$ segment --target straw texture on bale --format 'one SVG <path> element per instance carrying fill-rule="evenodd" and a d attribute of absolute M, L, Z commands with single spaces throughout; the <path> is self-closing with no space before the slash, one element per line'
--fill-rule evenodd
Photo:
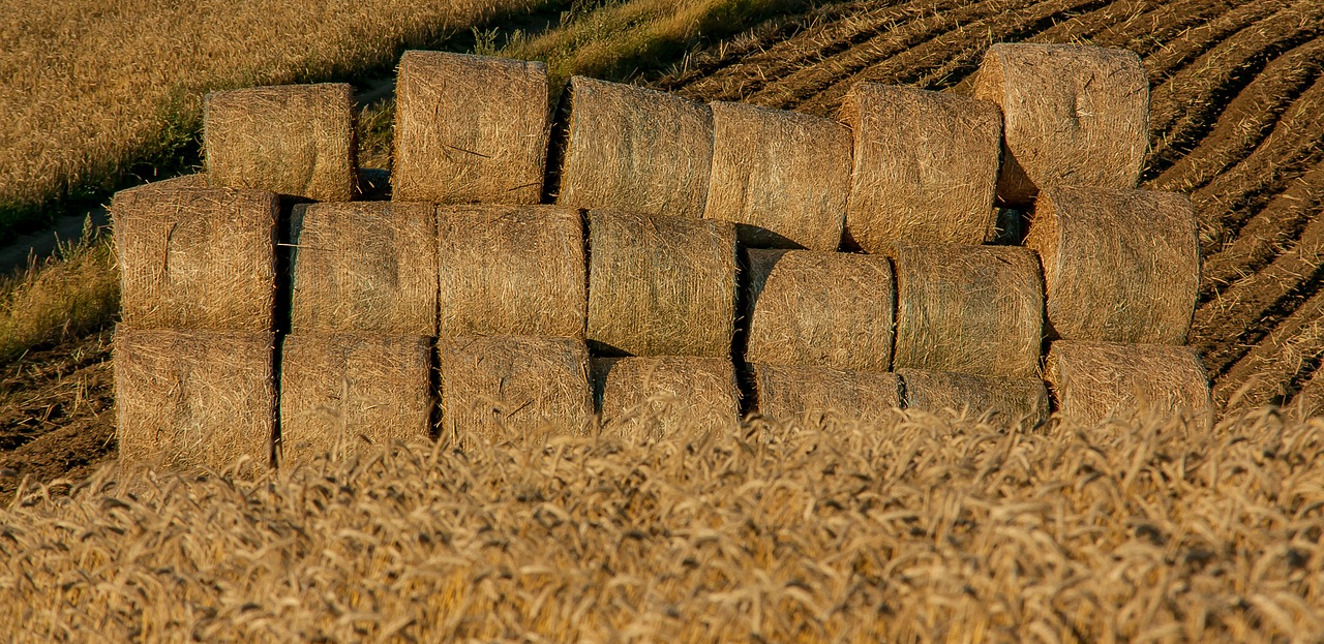
<path fill-rule="evenodd" d="M 947 245 L 899 245 L 895 265 L 897 284 L 897 323 L 894 367 L 1013 377 L 1034 377 L 1038 374 L 1043 322 L 1043 286 L 1038 261 L 1032 251 L 1015 247 Z"/>
<path fill-rule="evenodd" d="M 1140 414 L 1181 414 L 1207 425 L 1212 423 L 1213 408 L 1207 374 L 1195 349 L 1187 346 L 1064 341 L 1052 343 L 1046 363 L 1047 377 L 1060 414 L 1065 418 L 1085 426 L 1094 426 L 1115 415 Z"/>
<path fill-rule="evenodd" d="M 843 102 L 842 116 L 854 129 L 854 166 L 846 224 L 847 233 L 860 248 L 870 253 L 882 253 L 899 243 L 948 243 L 981 244 L 993 238 L 997 218 L 993 206 L 1001 149 L 1001 118 L 996 105 L 989 102 L 951 94 L 870 83 L 858 83 Z"/>
<path fill-rule="evenodd" d="M 636 212 L 698 218 L 703 216 L 711 172 L 713 139 L 711 110 L 705 105 L 654 90 L 574 76 L 566 89 L 569 112 L 565 126 L 557 203 L 582 208 L 609 208 Z"/>
<path fill-rule="evenodd" d="M 586 321 L 586 265 L 583 223 L 579 210 L 558 206 L 445 206 L 438 208 L 439 332 L 442 337 L 461 335 L 521 335 L 584 338 Z"/>
<path fill-rule="evenodd" d="M 997 191 L 999 200 L 1012 205 L 1030 203 L 1041 188 L 1053 184 L 1135 188 L 1148 146 L 1149 87 L 1146 73 L 1138 55 L 1128 50 L 1074 45 L 1017 43 L 992 45 L 986 54 L 975 80 L 974 96 L 1000 105 L 1004 122 L 1004 153 Z"/>
<path fill-rule="evenodd" d="M 276 194 L 252 190 L 164 187 L 156 183 L 116 193 L 111 206 L 121 284 L 122 321 L 127 327 L 266 332 L 272 330 L 276 282 L 275 237 L 279 208 Z"/>
<path fill-rule="evenodd" d="M 299 333 L 373 332 L 397 335 L 433 336 L 436 332 L 436 300 L 437 292 L 435 207 L 426 203 L 358 202 L 316 204 L 295 208 L 293 241 L 296 247 L 293 256 L 292 331 Z"/>
<path fill-rule="evenodd" d="M 839 248 L 850 185 L 852 151 L 850 130 L 832 120 L 787 111 L 773 110 L 740 103 L 716 102 L 711 104 L 714 134 L 712 169 L 704 217 L 736 223 L 739 240 L 748 247 L 801 248 L 833 252 Z"/>
<path fill-rule="evenodd" d="M 541 198 L 550 125 L 548 76 L 544 63 L 432 51 L 408 51 L 402 56 L 398 71 L 393 189 L 395 200 L 446 203 L 537 203 Z"/>
<path fill-rule="evenodd" d="M 1200 255 L 1197 220 L 1187 196 L 1177 193 L 1102 188 L 1050 187 L 1041 192 L 1025 244 L 1040 254 L 1045 282 L 1047 322 L 1050 336 L 1071 340 L 1140 343 L 1183 344 L 1190 328 L 1198 294 L 1200 274 Z"/>
<path fill-rule="evenodd" d="M 286 195 L 320 201 L 348 201 L 352 196 L 357 176 L 353 127 L 352 89 L 348 84 L 329 83 L 325 84 L 258 87 L 211 93 L 205 99 L 203 139 L 207 172 L 211 186 L 259 189 Z"/>
<path fill-rule="evenodd" d="M 113 346 L 118 447 L 122 463 L 130 467 L 177 469 L 189 467 L 227 468 L 243 457 L 250 460 L 241 470 L 255 473 L 270 464 L 275 407 L 272 358 L 274 337 L 271 333 L 146 330 L 118 328 Z"/>
<path fill-rule="evenodd" d="M 749 250 L 749 332 L 745 359 L 751 362 L 771 364 L 821 366 L 852 370 L 884 372 L 890 370 L 894 335 L 894 275 L 887 257 L 810 251 Z"/>
<path fill-rule="evenodd" d="M 137 189 L 146 189 L 169 190 L 201 188 L 208 188 L 209 184 L 207 174 L 203 172 L 186 174 L 166 179 L 151 182 L 138 187 Z"/>
<path fill-rule="evenodd" d="M 1049 395 L 1043 381 L 1038 378 L 1011 378 L 908 369 L 897 370 L 905 396 L 904 404 L 905 408 L 937 413 L 946 410 L 969 413 L 974 418 L 988 417 L 995 423 L 1024 428 L 1032 428 L 1047 421 L 1050 413 Z"/>
<path fill-rule="evenodd" d="M 439 340 L 443 436 L 464 445 L 476 440 L 499 441 L 504 437 L 546 433 L 565 434 L 583 434 L 592 426 L 594 413 L 593 396 L 589 378 L 589 357 L 584 341 L 565 338 L 541 338 L 506 336 L 460 336 Z"/>
<path fill-rule="evenodd" d="M 735 428 L 740 420 L 740 400 L 734 367 L 730 359 L 675 356 L 642 358 L 607 358 L 593 360 L 593 375 L 603 421 L 607 429 L 627 435 L 663 437 L 694 430 L 710 431 Z"/>
<path fill-rule="evenodd" d="M 588 338 L 599 349 L 608 353 L 642 356 L 659 355 L 729 356 L 733 339 L 736 278 L 736 237 L 732 223 L 597 210 L 590 212 Z"/>
<path fill-rule="evenodd" d="M 843 420 L 871 423 L 884 421 L 891 411 L 901 406 L 900 384 L 896 374 L 842 370 L 825 367 L 752 364 L 758 409 L 763 416 L 784 421 L 809 417 L 835 416 Z"/>

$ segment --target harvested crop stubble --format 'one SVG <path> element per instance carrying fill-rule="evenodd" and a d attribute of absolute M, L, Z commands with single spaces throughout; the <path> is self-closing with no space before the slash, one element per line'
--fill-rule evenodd
<path fill-rule="evenodd" d="M 730 359 L 675 356 L 644 358 L 607 358 L 593 360 L 594 385 L 599 394 L 599 405 L 606 430 L 632 436 L 650 436 L 659 438 L 683 432 L 728 431 L 740 421 L 740 402 L 734 367 Z"/>
<path fill-rule="evenodd" d="M 122 321 L 126 327 L 224 330 L 229 331 L 270 331 L 273 327 L 273 310 L 276 284 L 275 237 L 279 207 L 276 194 L 252 190 L 189 188 L 151 184 L 116 193 L 111 206 L 122 292 Z"/>
<path fill-rule="evenodd" d="M 1180 193 L 1079 187 L 1048 187 L 1040 194 L 1025 245 L 1037 251 L 1041 258 L 1046 288 L 1046 309 L 1049 336 L 1070 340 L 1173 344 L 1184 344 L 1194 315 L 1200 280 L 1200 254 L 1197 222 L 1188 198 Z"/>
<path fill-rule="evenodd" d="M 736 238 L 733 224 L 725 222 L 596 210 L 589 212 L 590 243 L 589 248 L 588 340 L 605 353 L 641 356 L 658 355 L 730 356 L 733 335 L 736 292 Z"/>
<path fill-rule="evenodd" d="M 1001 151 L 1002 122 L 996 104 L 951 94 L 870 83 L 858 83 L 844 100 L 841 115 L 854 129 L 854 168 L 845 227 L 850 238 L 866 252 L 883 253 L 899 243 L 950 243 L 981 244 L 994 238 L 996 216 L 993 205 Z"/>
<path fill-rule="evenodd" d="M 891 412 L 901 406 L 900 382 L 896 374 L 845 370 L 816 366 L 797 366 L 752 364 L 758 410 L 765 417 L 787 421 L 815 417 L 835 417 L 839 419 L 869 423 L 882 422 L 892 417 Z"/>
<path fill-rule="evenodd" d="M 1207 425 L 1212 422 L 1213 409 L 1207 375 L 1196 350 L 1187 346 L 1125 344 L 1121 343 L 1058 341 L 1051 345 L 1046 364 L 1047 377 L 1060 413 L 1063 417 L 1087 426 L 1100 423 L 1115 415 L 1181 414 L 1193 421 Z"/>
<path fill-rule="evenodd" d="M 542 193 L 550 125 L 548 76 L 544 63 L 432 51 L 408 51 L 402 56 L 398 71 L 393 188 L 395 200 L 446 203 L 468 203 L 473 202 L 527 204 L 538 203 Z"/>
<path fill-rule="evenodd" d="M 437 330 L 436 299 L 437 295 L 435 207 L 431 204 L 390 202 L 318 203 L 294 209 L 292 241 L 296 244 L 293 256 L 292 330 L 297 333 L 375 332 L 396 335 L 434 336 Z"/>
<path fill-rule="evenodd" d="M 803 248 L 835 252 L 840 244 L 850 185 L 852 151 L 850 130 L 829 119 L 737 103 L 717 102 L 711 104 L 714 134 L 712 169 L 704 217 L 736 223 L 739 241 L 748 247 Z"/>
<path fill-rule="evenodd" d="M 712 164 L 713 135 L 711 110 L 705 105 L 653 90 L 577 76 L 572 78 L 562 99 L 570 108 L 564 120 L 563 162 L 559 168 L 560 180 L 557 203 L 582 208 L 607 208 L 651 214 L 699 218 L 703 216 Z"/>
<path fill-rule="evenodd" d="M 585 244 L 582 215 L 578 210 L 561 206 L 474 206 L 445 206 L 438 208 L 439 335 L 445 337 L 460 335 L 517 335 L 584 338 L 587 294 Z"/>
<path fill-rule="evenodd" d="M 821 366 L 852 370 L 885 372 L 891 369 L 894 334 L 895 286 L 891 264 L 887 257 L 810 251 L 749 250 L 749 331 L 745 360 L 768 364 Z"/>
<path fill-rule="evenodd" d="M 974 97 L 995 102 L 1002 108 L 1004 123 L 1004 153 L 997 191 L 999 201 L 1012 205 L 1029 204 L 1041 188 L 1053 184 L 1135 188 L 1148 146 L 1149 93 L 1147 76 L 1139 57 L 1129 50 L 1058 44 L 1003 43 L 990 47 L 978 72 L 974 89 Z"/>
<path fill-rule="evenodd" d="M 894 367 L 1025 378 L 1038 376 L 1043 322 L 1043 283 L 1037 258 L 1032 251 L 1015 247 L 947 245 L 901 245 L 897 250 L 895 267 L 897 283 L 897 323 Z"/>
<path fill-rule="evenodd" d="M 905 394 L 904 408 L 936 413 L 946 410 L 970 414 L 973 418 L 987 418 L 991 423 L 1029 429 L 1048 421 L 1050 410 L 1049 395 L 1043 381 L 1038 378 L 1010 378 L 908 369 L 897 370 Z"/>
<path fill-rule="evenodd" d="M 354 191 L 357 175 L 353 129 L 352 89 L 349 84 L 328 83 L 246 88 L 208 94 L 205 102 L 203 134 L 207 173 L 212 187 L 251 188 L 320 201 L 349 201 Z"/>

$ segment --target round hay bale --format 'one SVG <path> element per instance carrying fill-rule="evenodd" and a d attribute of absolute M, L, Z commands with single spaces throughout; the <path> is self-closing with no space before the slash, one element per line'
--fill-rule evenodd
<path fill-rule="evenodd" d="M 433 51 L 406 51 L 400 61 L 396 91 L 395 147 L 393 187 L 395 200 L 443 203 L 490 203 L 535 204 L 541 199 L 550 126 L 548 76 L 544 63 Z"/>
<path fill-rule="evenodd" d="M 1001 117 L 994 103 L 951 94 L 870 83 L 856 84 L 842 103 L 842 116 L 854 129 L 854 167 L 845 226 L 849 237 L 864 251 L 882 254 L 898 243 L 942 243 L 981 244 L 994 238 L 996 217 L 993 204 L 1001 150 Z"/>
<path fill-rule="evenodd" d="M 569 108 L 568 115 L 561 119 L 564 136 L 556 141 L 561 144 L 562 163 L 553 169 L 559 171 L 557 203 L 586 209 L 607 208 L 651 214 L 698 218 L 703 216 L 711 171 L 713 138 L 711 110 L 705 105 L 654 90 L 573 76 L 562 99 Z"/>
<path fill-rule="evenodd" d="M 704 217 L 735 222 L 739 241 L 748 247 L 803 248 L 834 252 L 840 245 L 851 175 L 851 131 L 834 121 L 802 114 L 735 103 L 717 102 L 711 104 L 713 123 L 713 161 Z"/>
<path fill-rule="evenodd" d="M 1096 425 L 1115 415 L 1184 415 L 1190 419 L 1212 426 L 1213 408 L 1207 374 L 1195 349 L 1185 346 L 1064 341 L 1052 342 L 1046 364 L 1047 378 L 1060 415 L 1065 419 L 1087 426 Z"/>
<path fill-rule="evenodd" d="M 725 222 L 597 210 L 589 212 L 589 279 L 587 337 L 597 351 L 607 355 L 654 356 L 658 355 L 729 356 L 732 346 L 736 292 L 736 239 L 733 225 Z"/>
<path fill-rule="evenodd" d="M 1026 378 L 1038 376 L 1043 322 L 1043 284 L 1037 257 L 1028 249 L 1011 247 L 948 245 L 905 245 L 898 247 L 896 261 L 897 297 L 897 325 L 894 367 Z"/>
<path fill-rule="evenodd" d="M 810 251 L 783 251 L 749 250 L 749 328 L 745 360 L 767 364 L 821 366 L 852 370 L 883 372 L 891 369 L 895 303 L 893 270 L 887 257 Z"/>
<path fill-rule="evenodd" d="M 740 402 L 734 367 L 730 359 L 675 356 L 644 358 L 607 358 L 593 360 L 594 385 L 605 429 L 629 436 L 645 436 L 658 438 L 688 433 L 728 429 L 736 426 L 740 419 Z"/>
<path fill-rule="evenodd" d="M 443 338 L 458 335 L 522 335 L 584 338 L 586 322 L 586 254 L 582 216 L 578 210 L 559 206 L 444 206 L 438 209 L 439 333 Z"/>
<path fill-rule="evenodd" d="M 986 418 L 991 422 L 1026 429 L 1036 427 L 1047 421 L 1050 414 L 1049 396 L 1043 381 L 1038 378 L 1011 378 L 909 369 L 901 369 L 896 372 L 902 383 L 905 408 L 935 413 L 949 410 L 963 414 L 970 413 L 979 418 Z"/>
<path fill-rule="evenodd" d="M 899 380 L 895 374 L 842 370 L 825 367 L 752 364 L 758 410 L 765 417 L 786 421 L 814 416 L 835 416 L 844 420 L 856 420 L 867 423 L 875 423 L 886 419 L 901 403 Z"/>
<path fill-rule="evenodd" d="M 320 201 L 349 201 L 354 193 L 357 175 L 353 129 L 352 87 L 342 83 L 245 88 L 208 94 L 205 99 L 203 138 L 207 174 L 212 187 L 260 189 L 284 195 Z"/>
<path fill-rule="evenodd" d="M 1148 146 L 1149 87 L 1146 73 L 1138 55 L 1128 50 L 1076 45 L 1015 43 L 994 45 L 988 50 L 975 78 L 974 97 L 994 102 L 1002 108 L 1004 124 L 1004 152 L 997 190 L 998 200 L 1009 205 L 1029 204 L 1042 187 L 1055 184 L 1126 188 L 1136 187 Z"/>
<path fill-rule="evenodd" d="M 1177 193 L 1101 188 L 1049 187 L 1041 193 L 1025 244 L 1040 254 L 1046 288 L 1046 306 L 1049 337 L 1072 340 L 1170 344 L 1184 344 L 1192 321 L 1198 294 L 1200 275 L 1200 256 L 1197 221 L 1187 196 Z"/>

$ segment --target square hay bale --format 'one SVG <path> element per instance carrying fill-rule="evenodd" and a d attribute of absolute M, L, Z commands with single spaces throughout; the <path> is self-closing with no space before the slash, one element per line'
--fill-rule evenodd
<path fill-rule="evenodd" d="M 210 93 L 205 98 L 203 141 L 207 172 L 211 186 L 257 189 L 319 201 L 349 201 L 354 191 L 357 176 L 353 127 L 352 87 L 342 83 L 257 87 Z"/>
<path fill-rule="evenodd" d="M 544 63 L 432 51 L 408 51 L 402 56 L 398 71 L 393 188 L 395 200 L 443 203 L 490 203 L 535 204 L 541 199 L 550 127 L 549 82 Z"/>
<path fill-rule="evenodd" d="M 122 321 L 126 327 L 265 332 L 273 329 L 276 281 L 275 236 L 279 207 L 276 194 L 252 190 L 194 188 L 150 184 L 115 194 L 111 210 L 121 282 Z"/>
<path fill-rule="evenodd" d="M 1038 378 L 1013 378 L 909 369 L 901 369 L 896 372 L 901 381 L 905 408 L 933 413 L 948 411 L 970 415 L 975 418 L 986 418 L 991 422 L 1020 429 L 1031 429 L 1047 422 L 1051 411 L 1048 392 L 1043 381 Z"/>
<path fill-rule="evenodd" d="M 517 335 L 584 338 L 586 321 L 587 265 L 583 221 L 579 210 L 561 206 L 442 206 L 438 210 L 439 335 L 445 337 L 460 335 Z"/>
<path fill-rule="evenodd" d="M 900 382 L 894 373 L 861 372 L 814 366 L 796 366 L 752 364 L 758 409 L 763 416 L 784 421 L 813 417 L 832 416 L 842 420 L 876 423 L 888 419 L 901 404 Z"/>
<path fill-rule="evenodd" d="M 326 452 L 334 458 L 345 458 L 370 445 L 388 445 L 394 441 L 427 439 L 430 434 L 433 405 L 431 377 L 432 339 L 413 336 L 378 336 L 359 334 L 313 334 L 285 336 L 281 357 L 280 436 L 277 453 L 283 463 L 307 462 Z"/>
<path fill-rule="evenodd" d="M 1207 374 L 1195 349 L 1187 346 L 1064 341 L 1052 342 L 1046 363 L 1047 377 L 1059 413 L 1064 419 L 1085 426 L 1097 425 L 1114 416 L 1143 415 L 1180 415 L 1211 428 L 1214 412 Z"/>
<path fill-rule="evenodd" d="M 292 330 L 296 333 L 372 332 L 393 335 L 433 336 L 436 332 L 436 299 L 437 295 L 435 207 L 427 203 L 357 202 L 315 204 L 295 208 L 292 271 Z"/>
<path fill-rule="evenodd" d="M 629 436 L 644 436 L 658 438 L 734 428 L 740 421 L 740 398 L 734 367 L 730 359 L 680 356 L 664 356 L 645 358 L 600 358 L 593 361 L 593 382 L 605 429 Z"/>

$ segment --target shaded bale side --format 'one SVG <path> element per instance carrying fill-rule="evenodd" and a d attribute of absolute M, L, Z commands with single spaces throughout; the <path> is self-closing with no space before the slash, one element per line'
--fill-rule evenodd
<path fill-rule="evenodd" d="M 1207 374 L 1195 349 L 1187 346 L 1093 342 L 1057 341 L 1051 345 L 1046 364 L 1047 377 L 1060 416 L 1083 426 L 1094 426 L 1115 415 L 1180 414 L 1207 425 L 1212 425 L 1213 408 Z"/>
<path fill-rule="evenodd" d="M 540 62 L 431 51 L 406 51 L 400 61 L 396 90 L 397 102 L 395 117 L 394 198 L 403 201 L 423 201 L 439 203 L 490 203 L 535 204 L 541 198 L 550 128 L 549 85 L 546 66 Z"/>
<path fill-rule="evenodd" d="M 452 206 L 438 208 L 439 335 L 445 337 L 460 335 L 519 335 L 584 338 L 586 322 L 587 270 L 583 221 L 579 210 L 560 206 Z"/>
<path fill-rule="evenodd" d="M 687 433 L 735 428 L 740 419 L 740 402 L 734 367 L 730 359 L 675 356 L 645 358 L 600 358 L 593 361 L 593 378 L 599 409 L 606 430 L 628 436 L 648 436 L 659 438 Z"/>
<path fill-rule="evenodd" d="M 1048 187 L 1040 194 L 1025 245 L 1040 253 L 1045 281 L 1047 322 L 1050 336 L 1069 340 L 1172 344 L 1184 344 L 1192 321 L 1198 295 L 1200 272 L 1198 225 L 1189 198 L 1179 193 L 1076 187 Z"/>
<path fill-rule="evenodd" d="M 110 207 L 121 283 L 121 320 L 126 327 L 265 332 L 273 329 L 276 281 L 275 248 L 279 206 L 276 194 L 252 190 L 217 189 L 164 186 L 158 183 L 117 192 Z"/>
<path fill-rule="evenodd" d="M 203 140 L 207 172 L 211 187 L 250 188 L 319 201 L 348 201 L 354 193 L 357 175 L 353 129 L 352 87 L 342 83 L 256 87 L 210 93 L 205 98 Z"/>
<path fill-rule="evenodd" d="M 900 385 L 896 374 L 842 370 L 825 367 L 753 364 L 754 378 L 758 410 L 763 416 L 784 421 L 789 420 L 833 416 L 843 420 L 857 420 L 864 423 L 876 423 L 887 419 L 892 411 L 900 407 Z"/>
<path fill-rule="evenodd" d="M 292 262 L 292 331 L 298 333 L 370 332 L 398 335 L 434 336 L 437 330 L 436 299 L 437 295 L 435 206 L 421 203 L 359 202 L 314 204 L 295 208 Z"/>
<path fill-rule="evenodd" d="M 944 243 L 981 244 L 991 240 L 995 234 L 996 214 L 993 205 L 1001 151 L 1002 118 L 994 103 L 951 94 L 870 83 L 857 83 L 842 103 L 842 117 L 854 130 L 854 166 L 845 226 L 850 238 L 865 252 L 882 253 L 899 243 Z"/>
<path fill-rule="evenodd" d="M 885 372 L 891 369 L 895 304 L 894 277 L 890 261 L 886 257 L 810 251 L 783 251 L 749 250 L 749 330 L 745 360 L 767 364 L 821 366 L 852 370 Z"/>
<path fill-rule="evenodd" d="M 564 123 L 565 135 L 562 165 L 559 170 L 557 203 L 587 209 L 606 208 L 660 215 L 702 218 L 707 197 L 712 160 L 713 136 L 711 110 L 705 105 L 654 90 L 574 76 L 567 87 L 564 99 L 570 108 Z"/>
<path fill-rule="evenodd" d="M 852 151 L 850 130 L 832 120 L 796 113 L 735 103 L 717 102 L 711 104 L 713 123 L 713 159 L 704 217 L 736 223 L 739 241 L 748 247 L 777 248 L 805 248 L 823 251 L 836 251 L 840 244 L 850 185 Z"/>
<path fill-rule="evenodd" d="M 1055 184 L 1134 188 L 1137 184 L 1148 145 L 1149 86 L 1144 66 L 1136 53 L 1121 49 L 1059 44 L 1002 43 L 990 47 L 976 75 L 974 96 L 1000 105 L 1004 122 L 1004 152 L 997 190 L 998 200 L 1009 205 L 1029 204 L 1041 188 Z"/>
<path fill-rule="evenodd" d="M 1036 427 L 1047 421 L 1050 414 L 1049 394 L 1042 379 L 1036 378 L 1010 378 L 908 369 L 897 370 L 905 397 L 904 408 L 936 413 L 948 410 L 978 418 L 986 418 L 995 423 L 1026 429 Z"/>
<path fill-rule="evenodd" d="M 1043 323 L 1043 286 L 1038 259 L 1031 250 L 1013 247 L 948 245 L 903 245 L 898 247 L 895 267 L 897 283 L 897 322 L 894 367 L 1026 378 L 1038 376 Z"/>

